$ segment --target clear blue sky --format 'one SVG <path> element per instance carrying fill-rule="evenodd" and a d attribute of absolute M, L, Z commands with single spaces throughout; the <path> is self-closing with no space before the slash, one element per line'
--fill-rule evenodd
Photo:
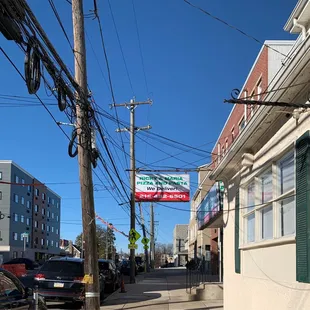
<path fill-rule="evenodd" d="M 223 99 L 229 97 L 232 89 L 241 87 L 261 47 L 259 44 L 191 7 L 181 0 L 134 0 L 148 87 L 148 92 L 145 85 L 131 0 L 110 0 L 134 91 L 137 100 L 153 99 L 154 103 L 152 107 L 142 106 L 136 110 L 136 126 L 152 125 L 153 132 L 196 147 L 208 143 L 202 148 L 211 151 L 232 107 L 223 103 Z M 68 141 L 42 107 L 7 108 L 0 105 L 1 139 L 0 158 L 13 160 L 43 182 L 78 182 L 78 171 L 77 160 L 69 158 L 67 154 Z M 293 0 L 253 1 L 242 0 L 230 1 L 214 1 L 192 0 L 194 4 L 198 5 L 262 41 L 276 39 L 294 39 L 295 37 L 284 32 L 283 27 L 297 1 Z M 133 95 L 129 84 L 107 0 L 98 0 L 99 8 L 117 103 L 130 100 Z M 107 72 L 103 56 L 97 22 L 86 18 L 86 30 L 99 61 L 99 65 L 87 39 L 88 73 L 88 82 L 98 104 L 104 109 L 109 110 L 111 96 L 101 71 L 107 80 Z M 74 239 L 82 231 L 79 184 L 51 185 L 53 190 L 63 197 L 61 219 L 61 238 Z M 29 0 L 30 5 L 69 69 L 73 69 L 73 55 L 47 1 Z M 189 213 L 169 209 L 162 206 L 155 206 L 155 215 L 157 222 L 157 242 L 172 242 L 173 227 L 177 224 L 189 223 Z M 119 230 L 129 231 L 129 217 L 106 191 L 96 191 L 96 210 L 102 218 L 109 219 Z M 181 152 L 181 151 L 158 142 L 144 133 L 137 136 L 137 159 L 143 162 L 150 163 Z M 0 54 L 1 78 L 0 95 L 29 96 L 23 81 L 4 57 Z M 188 166 L 192 167 L 210 162 L 208 155 L 202 157 L 187 152 L 157 163 L 157 165 L 177 167 Z M 72 42 L 71 6 L 64 0 L 54 1 Z M 1 35 L 0 44 L 12 58 L 22 72 L 24 58 L 20 49 L 13 42 L 7 42 Z M 120 134 L 115 133 L 116 124 L 106 119 L 108 131 L 120 145 Z M 112 147 L 117 166 L 128 185 L 128 176 L 122 171 L 121 160 L 124 167 L 123 155 L 119 153 L 119 160 Z M 116 233 L 118 249 L 127 250 L 127 239 Z M 129 114 L 127 108 L 118 108 L 119 119 L 129 121 Z M 66 121 L 65 116 L 54 107 L 49 107 L 58 120 Z M 192 195 L 197 187 L 197 174 L 191 174 L 192 186 Z M 189 210 L 189 203 L 167 204 L 171 206 Z M 85 1 L 85 13 L 92 9 L 93 1 Z M 125 147 L 129 151 L 128 134 L 122 133 Z M 43 85 L 38 94 L 43 98 L 47 98 Z M 147 222 L 149 205 L 144 204 L 144 212 Z M 94 183 L 101 183 L 94 177 Z M 9 101 L 1 98 L 2 103 Z M 138 137 L 148 141 L 149 145 Z M 187 165 L 184 161 L 194 164 Z"/>

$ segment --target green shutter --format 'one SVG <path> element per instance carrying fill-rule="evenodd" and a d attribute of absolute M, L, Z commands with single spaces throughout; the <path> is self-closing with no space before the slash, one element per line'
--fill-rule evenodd
<path fill-rule="evenodd" d="M 239 225 L 239 188 L 236 193 L 235 202 L 235 271 L 236 273 L 240 273 L 241 267 L 240 268 L 241 262 L 240 252 L 239 245 L 239 230 L 240 232 Z"/>
<path fill-rule="evenodd" d="M 309 130 L 304 135 L 299 138 L 296 143 L 296 194 L 296 280 L 300 282 L 309 283 L 310 281 L 310 238 L 310 213 L 308 208 L 309 204 L 310 184 L 309 176 L 310 170 L 310 141 Z"/>

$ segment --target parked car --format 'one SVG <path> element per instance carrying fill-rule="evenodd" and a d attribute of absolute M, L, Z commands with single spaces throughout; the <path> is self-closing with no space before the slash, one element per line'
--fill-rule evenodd
<path fill-rule="evenodd" d="M 82 304 L 84 300 L 85 287 L 83 282 L 84 274 L 84 260 L 79 258 L 63 257 L 53 258 L 45 262 L 38 272 L 35 276 L 35 285 L 38 285 L 38 291 L 45 301 L 58 301 L 71 302 L 78 305 Z M 99 277 L 100 289 L 100 300 L 104 300 L 105 278 L 101 273 Z"/>
<path fill-rule="evenodd" d="M 0 309 L 34 310 L 34 303 L 32 297 L 32 293 L 33 295 L 32 289 L 25 287 L 20 281 L 20 280 L 11 273 L 1 268 L 0 269 Z M 44 310 L 48 308 L 46 308 L 42 299 L 39 299 L 39 310 Z"/>
<path fill-rule="evenodd" d="M 120 264 L 120 270 L 121 274 L 128 275 L 130 275 L 130 260 L 122 260 Z M 137 268 L 138 270 L 136 263 L 135 264 L 135 275 L 137 275 Z"/>
<path fill-rule="evenodd" d="M 3 265 L 14 264 L 25 264 L 26 271 L 27 270 L 34 270 L 39 268 L 40 267 L 38 263 L 27 258 L 16 258 L 14 259 L 13 259 L 4 263 Z"/>
<path fill-rule="evenodd" d="M 114 292 L 119 286 L 120 288 L 120 280 L 121 282 L 120 272 L 117 268 L 115 264 L 112 260 L 99 259 L 99 271 L 101 274 L 102 272 L 105 277 L 105 288 L 107 292 Z"/>

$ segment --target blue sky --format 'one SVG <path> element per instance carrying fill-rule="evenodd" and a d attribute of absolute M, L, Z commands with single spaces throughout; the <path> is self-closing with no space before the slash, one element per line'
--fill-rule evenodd
<path fill-rule="evenodd" d="M 184 143 L 211 151 L 232 107 L 223 103 L 223 99 L 229 97 L 232 89 L 241 87 L 261 47 L 259 44 L 191 7 L 181 0 L 160 0 L 152 1 L 134 0 L 147 84 L 146 88 L 131 0 L 110 0 L 134 92 L 132 92 L 126 72 L 113 23 L 108 1 L 98 0 L 99 8 L 117 104 L 130 100 L 134 94 L 139 102 L 150 97 L 154 102 L 151 107 L 141 106 L 136 111 L 136 126 L 151 124 L 153 132 Z M 11 159 L 42 181 L 48 183 L 78 182 L 77 160 L 69 158 L 67 151 L 68 142 L 43 107 L 6 108 L 0 105 L 1 139 L 0 159 Z M 276 39 L 294 39 L 295 37 L 284 32 L 283 27 L 297 1 L 292 0 L 254 1 L 241 0 L 231 1 L 214 1 L 192 0 L 194 4 L 198 5 L 262 41 Z M 97 21 L 86 18 L 88 83 L 98 104 L 110 113 L 111 94 L 107 86 L 107 72 L 102 51 Z M 156 165 L 174 167 L 194 167 L 211 161 L 207 154 L 198 156 L 190 152 L 179 154 L 181 150 L 159 143 L 145 132 L 136 134 L 136 159 L 146 163 L 151 163 L 173 155 L 170 159 L 160 161 Z M 73 239 L 82 231 L 79 184 L 51 184 L 52 189 L 62 196 L 61 238 Z M 30 6 L 68 67 L 73 70 L 73 55 L 47 1 L 29 0 Z M 105 189 L 96 186 L 96 210 L 102 218 L 108 219 L 120 230 L 129 231 L 129 217 Z M 155 218 L 158 223 L 156 233 L 158 242 L 172 242 L 173 227 L 177 224 L 189 223 L 189 213 L 170 209 L 163 206 L 155 206 Z M 29 96 L 23 81 L 4 57 L 0 54 L 1 78 L 0 95 Z M 1 35 L 0 43 L 22 72 L 24 58 L 20 49 L 12 42 L 7 41 Z M 72 42 L 71 6 L 64 0 L 54 1 Z M 127 174 L 123 170 L 125 156 L 111 148 L 123 180 L 128 184 Z M 120 134 L 114 132 L 118 124 L 106 119 L 105 124 L 110 135 L 121 145 Z M 127 250 L 127 239 L 116 233 L 118 249 Z M 119 107 L 118 113 L 120 120 L 129 121 L 129 111 Z M 58 121 L 66 121 L 65 116 L 54 107 L 49 108 Z M 197 187 L 197 174 L 191 173 L 191 189 L 192 195 Z M 189 210 L 189 203 L 167 204 L 166 205 Z M 129 151 L 129 138 L 127 133 L 122 133 L 125 149 Z M 84 6 L 85 13 L 92 9 L 93 1 L 87 0 Z M 147 224 L 149 220 L 149 204 L 143 204 Z M 48 98 L 42 84 L 38 94 L 44 99 Z M 101 183 L 94 177 L 94 184 Z M 1 103 L 10 101 L 0 98 Z M 69 134 L 71 128 L 64 128 Z M 97 169 L 98 175 L 103 174 Z"/>

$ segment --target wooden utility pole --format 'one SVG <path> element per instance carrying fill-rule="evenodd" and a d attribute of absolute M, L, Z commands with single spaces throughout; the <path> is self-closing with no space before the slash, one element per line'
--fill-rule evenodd
<path fill-rule="evenodd" d="M 119 128 L 115 131 L 119 132 L 126 131 L 130 132 L 130 186 L 131 190 L 130 197 L 130 229 L 135 229 L 135 222 L 136 218 L 135 209 L 135 131 L 146 130 L 151 129 L 150 125 L 143 127 L 135 127 L 135 109 L 138 105 L 147 104 L 152 104 L 152 101 L 140 102 L 136 102 L 132 99 L 129 103 L 113 104 L 112 107 L 122 107 L 120 106 L 127 107 L 130 111 L 130 127 L 122 129 Z M 130 269 L 130 283 L 135 283 L 135 267 L 136 269 L 135 260 L 135 249 L 130 249 L 130 262 L 131 260 Z"/>
<path fill-rule="evenodd" d="M 79 87 L 79 92 L 76 93 L 76 107 L 77 121 L 76 125 L 78 146 L 78 157 L 80 180 L 82 211 L 84 250 L 84 258 L 85 302 L 85 309 L 90 310 L 100 310 L 100 295 L 99 280 L 98 259 L 96 237 L 96 230 L 94 206 L 94 200 L 92 174 L 91 159 L 91 134 L 90 121 L 88 117 L 89 104 L 87 98 L 88 98 L 86 60 L 85 36 L 84 27 L 83 0 L 72 0 L 73 34 L 74 32 L 75 79 Z"/>
<path fill-rule="evenodd" d="M 146 234 L 145 223 L 143 214 L 142 207 L 141 203 L 139 203 L 140 213 L 141 222 L 142 226 L 143 238 L 146 238 Z M 146 272 L 150 272 L 149 264 L 148 249 L 145 247 L 148 245 L 144 245 L 144 249 L 145 259 Z"/>
<path fill-rule="evenodd" d="M 151 267 L 154 268 L 155 258 L 155 250 L 154 225 L 154 212 L 153 203 L 151 203 L 150 206 L 150 255 Z"/>

